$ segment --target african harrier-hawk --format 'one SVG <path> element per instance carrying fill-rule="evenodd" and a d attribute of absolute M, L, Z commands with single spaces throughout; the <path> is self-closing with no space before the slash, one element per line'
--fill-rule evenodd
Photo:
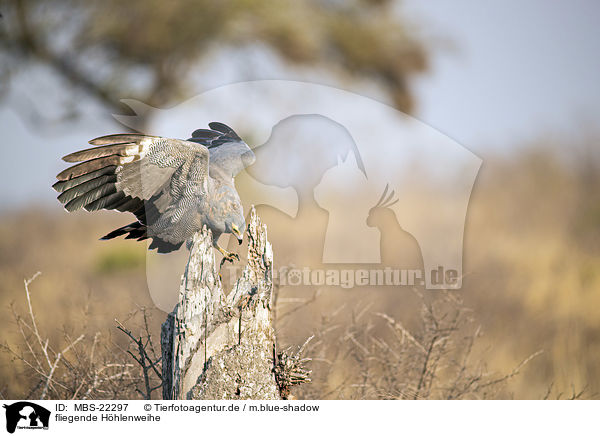
<path fill-rule="evenodd" d="M 233 180 L 237 173 L 255 161 L 254 154 L 245 142 L 229 127 L 221 123 L 214 122 L 209 124 L 210 129 L 197 129 L 187 141 L 139 134 L 118 134 L 99 137 L 88 142 L 95 147 L 69 154 L 62 159 L 67 162 L 80 162 L 59 173 L 53 188 L 60 193 L 58 199 L 69 212 L 83 208 L 89 211 L 108 209 L 134 213 L 138 221 L 113 231 L 101 239 L 109 239 L 123 235 L 128 239 L 144 240 L 152 237 L 151 249 L 156 248 L 159 253 L 167 253 L 178 249 L 205 225 L 212 231 L 214 245 L 228 261 L 238 256 L 219 247 L 217 241 L 222 233 L 233 233 L 242 242 L 245 223 L 242 205 Z"/>

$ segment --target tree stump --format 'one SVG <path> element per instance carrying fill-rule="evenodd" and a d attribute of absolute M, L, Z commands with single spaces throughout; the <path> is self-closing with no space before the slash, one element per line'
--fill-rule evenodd
<path fill-rule="evenodd" d="M 248 259 L 242 274 L 228 295 L 224 293 L 215 261 L 211 232 L 205 228 L 194 237 L 189 259 L 180 287 L 179 302 L 163 324 L 161 333 L 163 392 L 163 399 L 253 399 L 272 400 L 281 398 L 281 388 L 278 384 L 277 370 L 278 364 L 271 310 L 273 283 L 273 254 L 271 245 L 267 240 L 267 230 L 252 207 L 247 231 L 248 241 Z"/>

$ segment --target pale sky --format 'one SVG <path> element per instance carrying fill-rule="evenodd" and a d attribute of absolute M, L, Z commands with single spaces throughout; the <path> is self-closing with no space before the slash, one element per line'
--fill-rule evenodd
<path fill-rule="evenodd" d="M 415 116 L 478 154 L 484 154 L 490 147 L 518 149 L 526 141 L 546 134 L 577 135 L 584 125 L 597 125 L 600 118 L 600 36 L 599 32 L 600 4 L 592 0 L 560 1 L 404 0 L 404 10 L 421 28 L 424 35 L 435 48 L 432 53 L 431 72 L 415 80 L 415 93 L 419 108 Z M 45 114 L 52 113 L 61 99 L 60 83 L 44 69 L 21 73 L 11 95 L 0 103 L 0 128 L 3 133 L 1 171 L 0 211 L 37 201 L 58 205 L 50 188 L 56 173 L 63 168 L 59 157 L 84 145 L 88 138 L 115 131 L 119 126 L 105 109 L 90 103 L 83 103 L 83 116 L 73 122 L 32 130 L 32 120 L 26 120 L 14 110 L 14 106 L 23 102 L 27 94 L 28 105 Z M 204 84 L 209 88 L 246 77 L 225 73 Z M 285 70 L 274 68 L 282 75 L 272 78 L 287 79 Z"/>
<path fill-rule="evenodd" d="M 430 39 L 448 35 L 456 47 L 455 51 L 442 47 L 434 52 L 431 73 L 417 80 L 417 93 L 420 109 L 417 117 L 466 146 L 478 150 L 489 146 L 508 147 L 539 136 L 543 130 L 576 134 L 583 124 L 597 124 L 600 119 L 600 2 L 592 0 L 559 1 L 537 0 L 425 0 L 405 0 L 405 10 L 421 24 L 426 26 L 424 32 Z"/>

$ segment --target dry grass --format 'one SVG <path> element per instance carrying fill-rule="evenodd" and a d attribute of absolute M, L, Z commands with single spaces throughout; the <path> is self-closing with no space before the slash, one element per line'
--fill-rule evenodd
<path fill-rule="evenodd" d="M 488 371 L 485 361 L 473 355 L 474 348 L 481 335 L 481 327 L 475 325 L 472 314 L 454 294 L 445 293 L 432 301 L 422 298 L 419 321 L 414 331 L 410 331 L 400 321 L 382 313 L 373 313 L 368 306 L 351 310 L 349 321 L 343 319 L 345 310 L 340 310 L 322 319 L 321 325 L 315 330 L 315 339 L 308 344 L 305 354 L 311 356 L 313 381 L 299 390 L 299 397 L 310 399 L 478 399 L 505 397 L 511 393 L 507 389 L 509 383 L 528 363 L 541 354 L 541 349 L 527 357 L 507 374 L 498 374 Z"/>
<path fill-rule="evenodd" d="M 160 361 L 153 344 L 151 337 L 147 310 L 143 309 L 131 314 L 128 320 L 132 324 L 137 317 L 142 319 L 142 332 L 138 338 L 121 323 L 117 321 L 117 328 L 127 335 L 132 341 L 124 347 L 113 341 L 110 335 L 103 335 L 100 331 L 93 333 L 79 333 L 77 337 L 65 329 L 59 340 L 51 340 L 40 327 L 33 306 L 30 286 L 41 273 L 39 272 L 23 282 L 27 311 L 24 316 L 12 305 L 12 316 L 20 336 L 16 343 L 8 343 L 0 344 L 0 349 L 5 357 L 10 358 L 14 371 L 21 382 L 2 387 L 2 398 L 77 399 L 88 399 L 153 398 L 152 393 L 161 387 Z"/>
<path fill-rule="evenodd" d="M 297 395 L 307 398 L 552 398 L 590 397 L 600 391 L 600 315 L 600 191 L 599 159 L 582 150 L 571 148 L 569 156 L 534 146 L 517 156 L 487 158 L 472 196 L 466 228 L 463 289 L 454 295 L 464 300 L 464 306 L 452 299 L 427 293 L 420 297 L 409 289 L 338 290 L 282 289 L 279 295 L 277 333 L 281 347 L 298 346 L 314 333 L 315 337 L 306 347 L 305 355 L 313 358 L 311 384 L 298 388 Z M 2 316 L 3 342 L 17 354 L 0 353 L 0 375 L 2 394 L 8 397 L 40 397 L 58 353 L 62 355 L 52 377 L 64 386 L 48 383 L 46 397 L 70 397 L 77 391 L 77 385 L 60 378 L 66 362 L 75 367 L 81 363 L 88 380 L 76 395 L 89 390 L 93 373 L 110 364 L 131 365 L 102 370 L 113 375 L 128 370 L 130 388 L 116 392 L 108 380 L 97 397 L 115 396 L 138 398 L 146 388 L 140 366 L 124 351 L 114 355 L 115 344 L 123 350 L 136 346 L 115 328 L 114 318 L 124 320 L 139 307 L 152 307 L 140 258 L 145 248 L 130 241 L 98 242 L 97 238 L 129 219 L 111 214 L 64 216 L 57 211 L 33 210 L 5 214 L 0 220 L 0 308 L 5 311 Z M 31 297 L 41 344 L 27 315 L 15 320 L 11 317 L 10 301 L 16 314 L 30 313 L 23 295 L 23 278 L 40 269 L 45 274 L 34 282 Z M 152 310 L 148 329 L 157 338 L 164 312 Z M 37 348 L 40 367 L 24 344 L 21 329 Z M 143 336 L 143 327 L 132 329 L 138 339 Z M 23 364 L 22 356 L 43 375 Z M 129 251 L 122 260 L 118 254 L 124 246 Z M 42 345 L 49 343 L 47 359 Z"/>

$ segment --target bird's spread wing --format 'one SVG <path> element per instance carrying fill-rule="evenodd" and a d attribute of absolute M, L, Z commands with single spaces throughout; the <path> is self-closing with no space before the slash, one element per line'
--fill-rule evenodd
<path fill-rule="evenodd" d="M 199 129 L 193 132 L 190 141 L 205 145 L 209 149 L 210 157 L 210 176 L 216 179 L 231 183 L 233 178 L 242 170 L 256 161 L 254 154 L 247 144 L 237 135 L 233 129 L 223 123 L 211 122 L 209 125 L 210 129 Z"/>
<path fill-rule="evenodd" d="M 58 198 L 69 212 L 82 208 L 92 212 L 101 208 L 133 212 L 141 222 L 146 223 L 148 213 L 161 213 L 168 207 L 180 202 L 193 191 L 197 196 L 207 191 L 209 156 L 208 150 L 204 145 L 194 142 L 137 134 L 118 134 L 100 137 L 89 141 L 95 147 L 69 154 L 62 159 L 68 162 L 79 162 L 57 175 L 58 182 L 53 185 L 54 189 L 61 193 Z"/>

